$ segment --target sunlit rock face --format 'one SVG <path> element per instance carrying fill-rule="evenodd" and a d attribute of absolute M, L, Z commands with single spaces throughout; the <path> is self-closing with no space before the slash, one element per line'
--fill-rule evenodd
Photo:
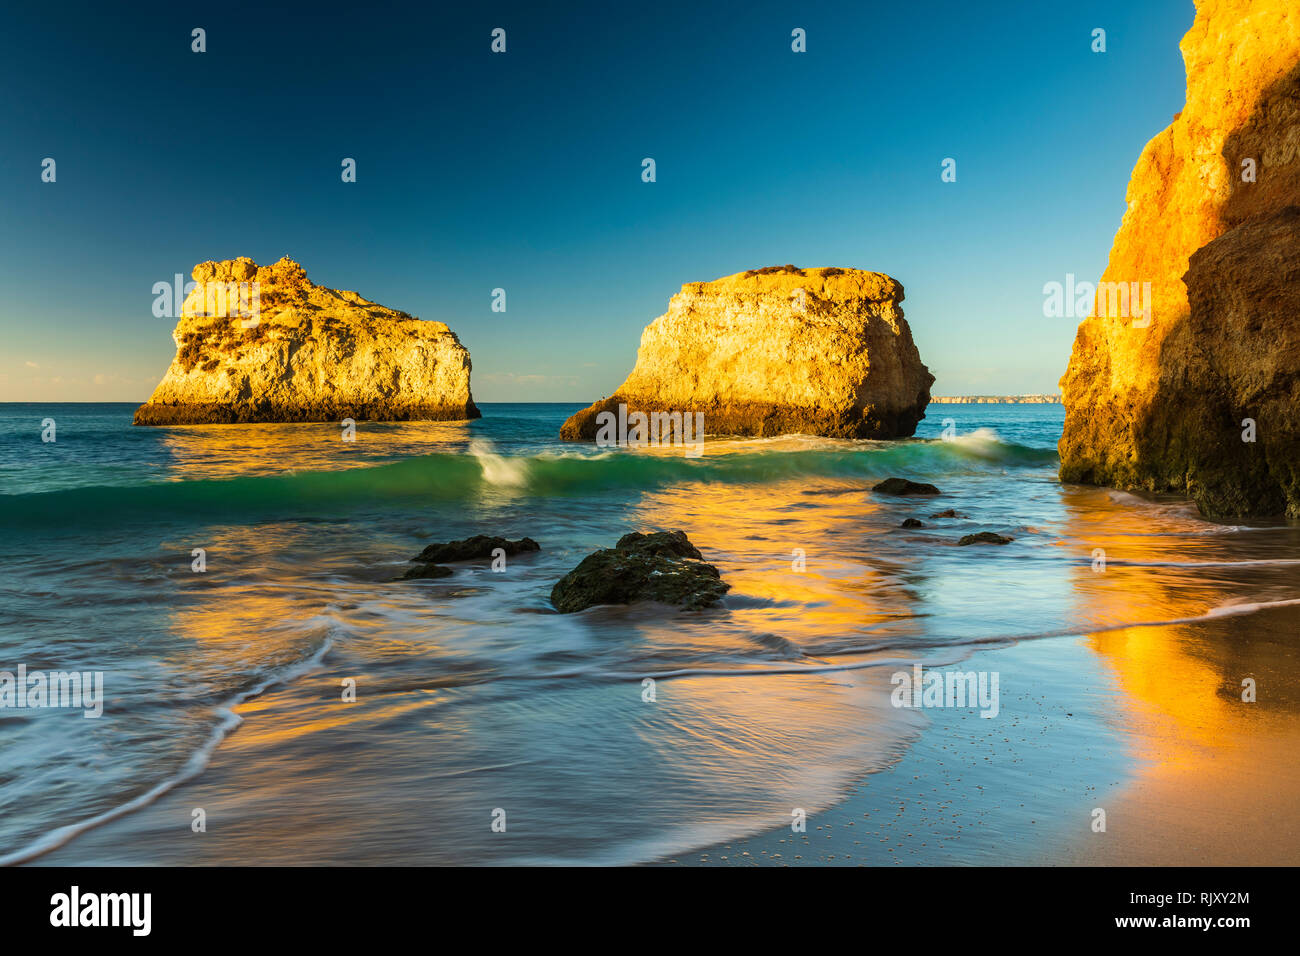
<path fill-rule="evenodd" d="M 366 300 L 355 293 L 313 285 L 300 265 L 287 258 L 261 268 L 249 258 L 201 263 L 191 273 L 199 286 L 187 295 L 173 336 L 178 354 L 148 402 L 135 412 L 135 424 L 147 425 L 364 420 L 460 420 L 480 417 L 470 393 L 471 356 L 452 331 L 442 322 L 420 320 Z"/>
<path fill-rule="evenodd" d="M 614 395 L 574 415 L 563 426 L 560 437 L 575 440 L 596 438 L 599 414 L 626 405 L 629 413 L 701 413 L 707 434 L 770 435 L 801 433 L 850 438 L 891 438 L 911 435 L 924 414 L 933 377 L 923 365 L 902 312 L 903 286 L 881 273 L 835 268 L 798 269 L 789 266 L 749 271 L 710 282 L 687 283 L 671 300 L 667 312 L 644 329 L 634 370 Z"/>
<path fill-rule="evenodd" d="M 1206 514 L 1225 517 L 1300 512 L 1294 481 L 1276 473 L 1270 461 L 1297 440 L 1294 381 L 1300 362 L 1293 348 L 1299 315 L 1282 304 L 1294 301 L 1295 261 L 1280 245 L 1294 235 L 1282 222 L 1267 228 L 1254 227 L 1300 200 L 1300 7 L 1292 0 L 1200 0 L 1194 24 L 1180 44 L 1188 75 L 1186 108 L 1145 149 L 1129 181 L 1127 206 L 1091 316 L 1081 323 L 1061 388 L 1067 415 L 1060 447 L 1062 480 L 1192 495 Z M 1129 307 L 1108 283 L 1150 285 L 1150 316 Z M 1257 422 L 1256 442 L 1243 441 L 1247 417 Z M 1223 244 L 1213 253 L 1193 255 L 1221 236 Z"/>

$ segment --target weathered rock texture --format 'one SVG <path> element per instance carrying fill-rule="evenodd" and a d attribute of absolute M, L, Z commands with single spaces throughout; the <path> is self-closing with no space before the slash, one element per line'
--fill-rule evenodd
<path fill-rule="evenodd" d="M 731 587 L 720 579 L 717 567 L 704 562 L 703 556 L 682 531 L 646 533 L 634 532 L 623 536 L 612 549 L 602 549 L 589 555 L 552 588 L 551 603 L 562 613 L 573 613 L 597 605 L 630 604 L 641 600 L 674 605 L 687 610 L 700 610 L 717 604 Z"/>
<path fill-rule="evenodd" d="M 593 439 L 597 431 L 596 415 L 625 403 L 631 412 L 702 412 L 707 434 L 770 435 L 799 432 L 839 437 L 890 438 L 911 435 L 924 414 L 933 377 L 922 363 L 901 309 L 903 286 L 884 274 L 837 268 L 798 269 L 788 266 L 742 273 L 705 283 L 688 283 L 671 299 L 668 311 L 644 329 L 634 371 L 612 396 L 571 417 L 560 432 L 563 439 Z"/>
<path fill-rule="evenodd" d="M 1186 278 L 1190 303 L 1189 331 L 1193 341 L 1204 342 L 1202 388 L 1186 390 L 1183 411 L 1191 421 L 1222 423 L 1222 427 L 1197 437 L 1196 429 L 1186 428 L 1180 434 L 1200 439 L 1194 450 L 1196 491 L 1202 509 L 1213 515 L 1289 514 L 1300 517 L 1300 206 L 1291 206 L 1232 229 L 1193 254 Z M 1253 430 L 1254 442 L 1242 439 Z M 1244 420 L 1253 419 L 1253 429 Z"/>
<path fill-rule="evenodd" d="M 480 417 L 470 393 L 471 356 L 444 323 L 421 320 L 366 300 L 355 293 L 313 285 L 300 265 L 285 257 L 271 266 L 258 267 L 250 258 L 201 263 L 191 273 L 199 286 L 188 295 L 173 335 L 178 354 L 148 402 L 135 412 L 135 424 L 147 425 L 364 420 L 459 420 Z M 224 283 L 257 283 L 259 312 L 256 324 L 224 308 L 210 290 Z"/>
<path fill-rule="evenodd" d="M 1062 480 L 1192 495 L 1206 514 L 1225 517 L 1300 512 L 1295 480 L 1297 328 L 1295 216 L 1282 210 L 1300 201 L 1300 6 L 1293 0 L 1199 0 L 1196 20 L 1181 44 L 1188 75 L 1187 105 L 1171 126 L 1146 145 L 1128 186 L 1128 204 L 1102 283 L 1152 283 L 1150 325 L 1115 313 L 1105 285 L 1099 290 L 1093 316 L 1080 324 L 1067 373 L 1060 382 L 1067 415 L 1060 447 Z M 1257 442 L 1242 441 L 1244 418 L 1257 421 Z M 1247 159 L 1254 161 L 1254 183 L 1243 178 Z"/>

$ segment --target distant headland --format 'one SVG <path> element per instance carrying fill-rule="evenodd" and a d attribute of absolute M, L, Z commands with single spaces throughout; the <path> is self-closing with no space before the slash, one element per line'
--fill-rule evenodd
<path fill-rule="evenodd" d="M 1008 396 L 986 395 L 954 396 L 932 396 L 929 401 L 933 404 L 1060 404 L 1061 398 L 1059 394 L 1025 394 Z"/>

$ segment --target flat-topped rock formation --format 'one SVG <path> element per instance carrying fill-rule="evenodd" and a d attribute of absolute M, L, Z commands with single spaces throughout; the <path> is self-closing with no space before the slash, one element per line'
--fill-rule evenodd
<path fill-rule="evenodd" d="M 1191 495 L 1208 516 L 1300 515 L 1295 452 L 1300 435 L 1296 382 L 1300 374 L 1295 287 L 1298 280 L 1294 220 L 1286 208 L 1300 203 L 1300 9 L 1293 0 L 1200 0 L 1194 24 L 1180 44 L 1187 70 L 1187 104 L 1171 126 L 1147 144 L 1128 186 L 1128 204 L 1091 316 L 1080 325 L 1067 372 L 1061 382 L 1066 419 L 1060 446 L 1062 480 Z M 1149 316 L 1124 306 L 1121 290 L 1150 283 Z"/>
<path fill-rule="evenodd" d="M 893 438 L 911 435 L 924 414 L 933 377 L 923 365 L 902 312 L 903 287 L 888 275 L 851 269 L 784 267 L 753 270 L 712 281 L 687 283 L 670 301 L 668 311 L 644 329 L 634 370 L 613 395 L 572 416 L 562 428 L 561 438 L 576 440 L 596 438 L 600 412 L 617 413 L 621 403 L 628 412 L 702 414 L 705 432 L 716 435 L 769 435 L 802 433 L 851 438 Z"/>
<path fill-rule="evenodd" d="M 313 284 L 299 264 L 285 257 L 271 266 L 258 266 L 249 258 L 200 263 L 191 273 L 198 286 L 186 298 L 174 332 L 177 355 L 148 402 L 135 412 L 134 424 L 150 425 L 367 420 L 461 420 L 480 417 L 470 392 L 470 355 L 454 333 L 442 322 L 425 321 L 369 301 L 354 292 L 334 290 Z"/>

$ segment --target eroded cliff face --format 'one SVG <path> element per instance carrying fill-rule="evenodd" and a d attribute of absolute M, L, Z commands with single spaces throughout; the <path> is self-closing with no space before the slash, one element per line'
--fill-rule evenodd
<path fill-rule="evenodd" d="M 1226 235 L 1274 216 L 1300 200 L 1300 5 L 1293 0 L 1200 0 L 1194 24 L 1181 43 L 1188 79 L 1187 105 L 1171 126 L 1149 142 L 1136 166 L 1127 193 L 1128 203 L 1091 316 L 1080 325 L 1061 391 L 1067 414 L 1060 450 L 1062 480 L 1192 495 L 1207 515 L 1300 514 L 1296 493 L 1260 479 L 1272 473 L 1268 457 L 1294 440 L 1294 404 L 1289 415 L 1270 397 L 1300 365 L 1283 366 L 1286 351 L 1265 361 L 1250 356 L 1276 353 L 1300 318 L 1282 307 L 1290 298 L 1285 251 L 1270 244 L 1287 241 L 1285 228 L 1252 228 L 1230 241 Z M 1125 309 L 1116 289 L 1150 284 L 1150 319 Z M 1258 261 L 1276 265 L 1272 276 L 1247 267 L 1247 246 Z M 1257 421 L 1256 442 L 1243 441 L 1247 418 Z M 1241 325 L 1248 302 L 1256 318 Z M 1216 252 L 1205 247 L 1224 236 Z"/>
<path fill-rule="evenodd" d="M 1201 433 L 1192 477 L 1200 507 L 1212 516 L 1289 514 L 1300 518 L 1300 206 L 1289 206 L 1277 213 L 1249 220 L 1194 253 L 1185 279 L 1190 301 L 1189 333 L 1193 341 L 1208 344 L 1202 353 L 1204 374 L 1184 396 L 1182 412 L 1191 421 L 1222 423 L 1222 427 Z M 1196 435 L 1197 429 L 1185 426 L 1183 433 Z"/>
<path fill-rule="evenodd" d="M 424 321 L 366 300 L 355 293 L 313 285 L 300 265 L 287 258 L 260 268 L 250 258 L 201 263 L 191 273 L 198 285 L 186 298 L 173 336 L 178 354 L 148 402 L 135 412 L 135 424 L 146 425 L 363 420 L 456 420 L 480 417 L 470 393 L 470 355 L 452 331 L 442 322 Z"/>
<path fill-rule="evenodd" d="M 629 411 L 701 413 L 707 434 L 772 435 L 798 432 L 838 437 L 889 438 L 911 435 L 925 411 L 933 378 L 920 359 L 901 309 L 903 286 L 884 274 L 848 269 L 780 267 L 746 272 L 709 282 L 687 283 L 670 301 L 668 311 L 644 329 L 634 370 L 614 395 L 572 416 L 561 429 L 562 439 L 596 438 L 598 413 L 626 404 Z"/>

